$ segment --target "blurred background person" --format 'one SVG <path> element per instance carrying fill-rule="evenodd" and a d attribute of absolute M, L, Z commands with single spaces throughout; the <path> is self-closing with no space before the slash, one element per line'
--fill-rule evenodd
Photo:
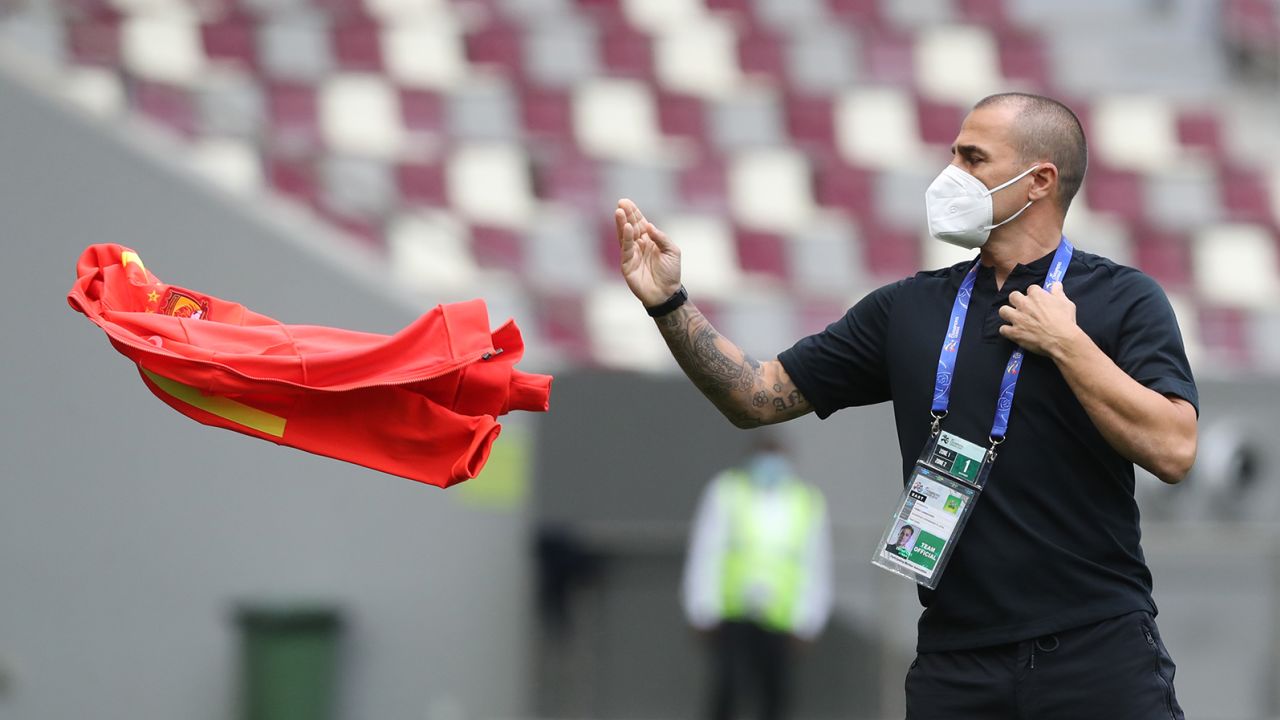
<path fill-rule="evenodd" d="M 756 695 L 758 717 L 769 720 L 787 717 L 792 655 L 798 641 L 813 641 L 825 626 L 832 607 L 832 567 L 830 530 L 823 493 L 795 476 L 783 447 L 776 439 L 766 438 L 756 442 L 745 462 L 714 477 L 703 492 L 692 530 L 683 583 L 683 605 L 690 625 L 708 634 L 711 652 L 711 689 L 707 716 L 715 720 L 734 718 L 740 702 L 751 694 Z"/>

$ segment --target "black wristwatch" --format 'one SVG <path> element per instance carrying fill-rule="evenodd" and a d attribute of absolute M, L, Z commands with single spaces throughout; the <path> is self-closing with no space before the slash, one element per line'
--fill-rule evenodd
<path fill-rule="evenodd" d="M 666 300 L 660 304 L 652 307 L 646 307 L 646 311 L 650 317 L 657 318 L 664 316 L 674 311 L 687 302 L 688 298 L 688 293 L 682 284 L 675 293 Z"/>

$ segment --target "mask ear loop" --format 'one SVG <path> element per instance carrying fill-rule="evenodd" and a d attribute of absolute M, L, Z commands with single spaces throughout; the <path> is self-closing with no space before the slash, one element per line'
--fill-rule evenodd
<path fill-rule="evenodd" d="M 999 191 L 1006 188 L 1022 179 L 1041 166 L 1036 164 L 1022 173 L 1000 185 L 987 191 L 987 196 L 990 196 Z M 1029 200 L 1023 207 L 1005 220 L 995 224 L 985 226 L 982 230 L 987 231 L 995 229 L 1015 219 L 1023 213 L 1035 201 Z"/>

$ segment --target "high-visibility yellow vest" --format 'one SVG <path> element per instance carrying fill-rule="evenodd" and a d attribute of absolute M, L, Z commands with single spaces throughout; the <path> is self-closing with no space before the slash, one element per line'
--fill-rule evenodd
<path fill-rule="evenodd" d="M 722 564 L 722 617 L 727 620 L 752 620 L 780 632 L 793 632 L 795 610 L 804 577 L 805 556 L 814 525 L 823 515 L 824 501 L 820 493 L 801 482 L 789 479 L 776 489 L 766 491 L 756 487 L 745 472 L 732 472 L 722 480 L 729 511 L 729 534 L 727 551 Z M 783 526 L 772 530 L 765 528 L 755 494 L 764 492 L 781 492 L 785 509 Z"/>

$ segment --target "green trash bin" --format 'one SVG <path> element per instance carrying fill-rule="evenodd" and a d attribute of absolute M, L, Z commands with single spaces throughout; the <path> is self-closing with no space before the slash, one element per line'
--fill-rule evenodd
<path fill-rule="evenodd" d="M 333 718 L 342 617 L 337 607 L 315 605 L 273 605 L 248 604 L 238 607 L 235 614 L 241 635 L 242 658 L 240 719 L 245 720 L 329 720 Z"/>

